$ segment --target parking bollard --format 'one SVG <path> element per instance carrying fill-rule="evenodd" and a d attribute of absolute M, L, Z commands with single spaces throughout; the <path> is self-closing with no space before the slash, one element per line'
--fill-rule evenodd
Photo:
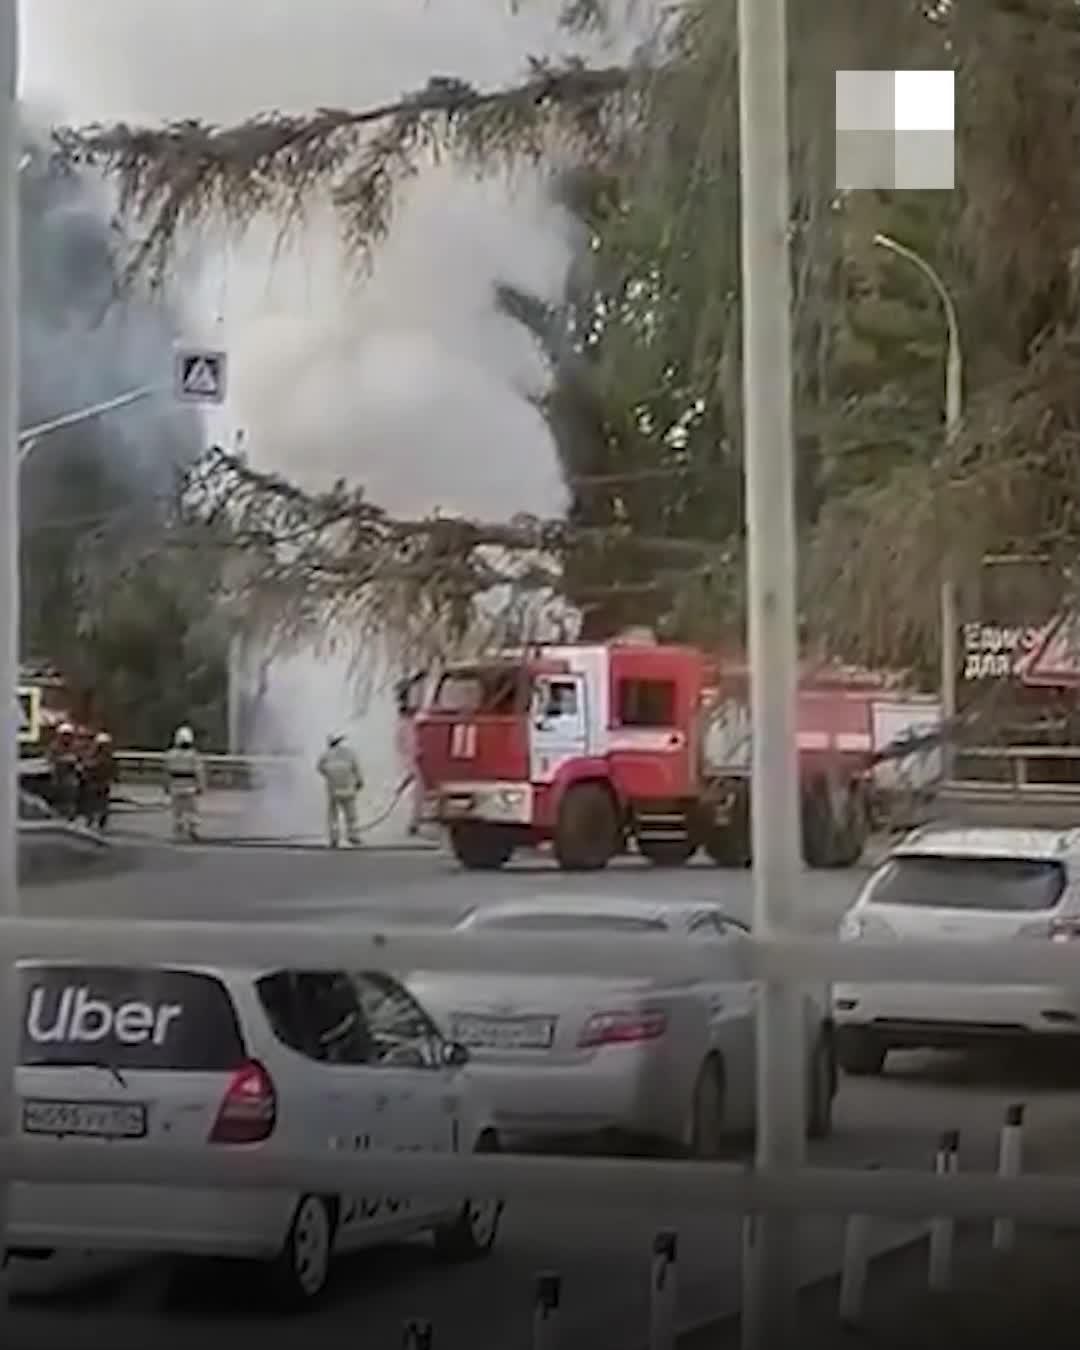
<path fill-rule="evenodd" d="M 755 1316 L 757 1304 L 755 1279 L 758 1268 L 756 1250 L 759 1239 L 758 1215 L 751 1213 L 744 1216 L 742 1223 L 741 1270 L 740 1343 L 744 1350 L 755 1350 L 761 1339 Z"/>
<path fill-rule="evenodd" d="M 542 1272 L 536 1276 L 533 1318 L 533 1350 L 558 1350 L 558 1326 L 561 1303 L 562 1278 L 557 1272 Z"/>
<path fill-rule="evenodd" d="M 845 1228 L 840 1292 L 838 1309 L 840 1321 L 847 1326 L 859 1323 L 863 1312 L 870 1257 L 871 1216 L 863 1214 L 853 1214 L 848 1216 Z M 878 1164 L 870 1164 L 868 1171 L 878 1170 Z"/>
<path fill-rule="evenodd" d="M 930 1232 L 928 1282 L 931 1292 L 944 1292 L 950 1287 L 952 1275 L 955 1222 L 952 1216 L 932 1219 Z M 955 1175 L 958 1169 L 959 1131 L 949 1130 L 942 1134 L 935 1160 L 935 1170 L 939 1176 Z"/>
<path fill-rule="evenodd" d="M 433 1327 L 430 1322 L 422 1319 L 410 1319 L 403 1324 L 403 1338 L 402 1342 L 403 1350 L 432 1350 L 433 1344 Z"/>
<path fill-rule="evenodd" d="M 1017 1177 L 1021 1173 L 1023 1161 L 1023 1129 L 1025 1108 L 1023 1104 L 1017 1103 L 1008 1107 L 1001 1131 L 999 1149 L 998 1174 L 1003 1177 Z M 1015 1245 L 1016 1227 L 1015 1220 L 1000 1218 L 994 1221 L 992 1233 L 992 1247 L 995 1252 L 1004 1253 L 1011 1251 Z"/>
<path fill-rule="evenodd" d="M 677 1265 L 677 1234 L 672 1231 L 660 1231 L 653 1238 L 650 1295 L 650 1323 L 649 1350 L 674 1350 L 676 1338 L 678 1294 Z"/>

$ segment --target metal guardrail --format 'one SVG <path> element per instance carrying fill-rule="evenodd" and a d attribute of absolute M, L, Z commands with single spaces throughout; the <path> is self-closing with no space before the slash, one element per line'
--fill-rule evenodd
<path fill-rule="evenodd" d="M 208 787 L 247 790 L 258 788 L 274 777 L 287 774 L 298 761 L 295 757 L 209 754 L 202 756 Z M 119 781 L 129 783 L 163 782 L 165 751 L 117 751 L 115 756 Z"/>
<path fill-rule="evenodd" d="M 1033 801 L 1053 799 L 1080 801 L 1080 746 L 1004 746 L 1000 747 L 957 747 L 954 777 L 942 788 L 949 795 L 966 795 L 978 800 L 1002 800 L 1020 797 Z"/>
<path fill-rule="evenodd" d="M 1080 801 L 1080 746 L 957 747 L 955 776 L 941 787 L 946 793 L 996 800 L 1021 795 L 1033 800 L 1060 797 Z M 286 774 L 299 762 L 295 756 L 275 755 L 260 756 L 213 754 L 203 756 L 208 786 L 243 790 L 257 788 L 273 777 Z M 125 750 L 116 753 L 119 781 L 131 783 L 158 782 L 163 778 L 165 752 Z"/>

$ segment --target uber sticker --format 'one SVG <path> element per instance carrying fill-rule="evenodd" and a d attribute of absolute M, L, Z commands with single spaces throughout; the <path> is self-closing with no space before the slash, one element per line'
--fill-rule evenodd
<path fill-rule="evenodd" d="M 172 1024 L 183 1015 L 183 1006 L 177 1003 L 149 1003 L 137 999 L 114 1004 L 102 998 L 93 997 L 88 986 L 68 986 L 58 991 L 39 985 L 30 990 L 26 1026 L 28 1037 L 37 1044 L 95 1044 L 111 1039 L 125 1045 L 151 1044 L 159 1047 L 165 1044 Z"/>

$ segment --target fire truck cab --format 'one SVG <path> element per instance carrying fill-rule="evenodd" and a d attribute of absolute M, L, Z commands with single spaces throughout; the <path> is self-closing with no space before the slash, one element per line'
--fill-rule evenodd
<path fill-rule="evenodd" d="M 416 720 L 417 769 L 425 795 L 425 816 L 445 826 L 457 858 L 470 870 L 502 867 L 517 849 L 550 843 L 559 865 L 568 871 L 601 869 L 633 839 L 640 854 L 657 865 L 681 865 L 703 846 L 718 865 L 746 866 L 750 861 L 749 758 L 728 741 L 721 762 L 710 759 L 716 698 L 715 677 L 703 653 L 693 648 L 638 640 L 597 645 L 554 646 L 512 652 L 447 668 L 435 682 Z M 804 847 L 810 865 L 847 865 L 861 854 L 868 827 L 862 794 L 870 763 L 869 737 L 859 753 L 835 754 L 837 738 L 826 737 L 815 757 L 801 757 Z"/>

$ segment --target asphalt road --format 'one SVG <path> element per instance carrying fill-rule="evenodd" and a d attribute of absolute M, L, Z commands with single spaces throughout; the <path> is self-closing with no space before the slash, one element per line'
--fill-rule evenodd
<path fill-rule="evenodd" d="M 4 1345 L 13 1347 L 129 1350 L 199 1344 L 214 1350 L 254 1333 L 268 1349 L 318 1337 L 321 1350 L 364 1344 L 399 1346 L 403 1319 L 422 1316 L 434 1321 L 437 1350 L 517 1350 L 529 1344 L 532 1278 L 539 1270 L 556 1269 L 563 1274 L 565 1350 L 635 1350 L 643 1344 L 651 1237 L 659 1227 L 679 1231 L 682 1316 L 695 1323 L 736 1305 L 740 1229 L 730 1215 L 707 1220 L 673 1212 L 601 1213 L 556 1197 L 551 1202 L 507 1211 L 500 1247 L 486 1263 L 460 1268 L 439 1267 L 423 1242 L 356 1258 L 343 1265 L 325 1308 L 299 1322 L 272 1319 L 256 1285 L 232 1272 L 178 1271 L 173 1263 L 75 1259 L 15 1268 Z M 497 876 L 464 875 L 442 853 L 289 851 L 200 847 L 184 851 L 144 846 L 139 865 L 81 883 L 25 888 L 24 910 L 39 915 L 103 914 L 238 919 L 313 917 L 347 930 L 351 922 L 374 915 L 406 922 L 449 922 L 473 905 L 552 891 L 648 894 L 655 890 L 721 898 L 737 916 L 750 913 L 750 876 L 700 867 L 662 874 L 630 861 L 598 876 L 568 880 L 545 863 L 523 863 Z M 1060 1071 L 946 1056 L 900 1056 L 883 1082 L 842 1082 L 835 1137 L 813 1151 L 815 1160 L 929 1166 L 939 1131 L 960 1128 L 964 1167 L 990 1168 L 1003 1109 L 1015 1099 L 1029 1102 L 1028 1157 L 1038 1169 L 1071 1167 L 1080 1119 L 1080 1084 L 1063 1084 Z M 808 928 L 829 927 L 843 911 L 859 878 L 851 873 L 808 873 L 800 909 Z M 837 1222 L 811 1219 L 804 1222 L 803 1260 L 808 1275 L 836 1268 L 841 1236 Z M 896 1234 L 882 1226 L 881 1241 Z"/>

